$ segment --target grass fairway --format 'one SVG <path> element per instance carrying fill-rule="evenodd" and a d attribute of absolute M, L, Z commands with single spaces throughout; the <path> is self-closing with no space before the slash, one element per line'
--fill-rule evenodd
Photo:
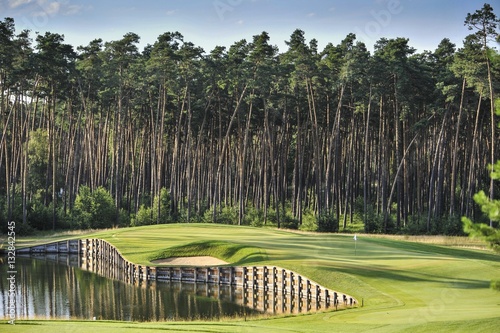
<path fill-rule="evenodd" d="M 222 244 L 222 252 L 209 247 L 210 253 L 236 265 L 274 265 L 293 270 L 327 287 L 348 293 L 363 301 L 364 306 L 355 309 L 294 316 L 248 320 L 228 320 L 213 322 L 176 322 L 152 323 L 57 321 L 18 321 L 15 326 L 0 325 L 0 332 L 136 332 L 159 330 L 165 331 L 214 332 L 467 332 L 497 332 L 500 325 L 500 292 L 490 289 L 491 280 L 500 280 L 500 256 L 484 250 L 475 250 L 377 237 L 359 235 L 356 246 L 352 235 L 295 233 L 281 230 L 206 224 L 177 224 L 110 230 L 94 233 L 83 237 L 103 238 L 117 247 L 126 258 L 133 262 L 149 265 L 163 253 L 176 253 L 186 248 L 193 255 L 193 244 Z M 18 247 L 35 243 L 33 239 L 20 240 L 16 243 Z M 53 240 L 45 239 L 39 243 Z"/>

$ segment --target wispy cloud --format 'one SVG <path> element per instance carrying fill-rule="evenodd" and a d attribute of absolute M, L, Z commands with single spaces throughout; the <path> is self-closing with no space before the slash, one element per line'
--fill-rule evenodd
<path fill-rule="evenodd" d="M 167 16 L 171 16 L 177 13 L 177 10 L 168 10 L 166 13 Z"/>
<path fill-rule="evenodd" d="M 40 9 L 36 15 L 47 15 L 51 16 L 55 15 L 59 13 L 61 9 L 61 3 L 52 1 L 37 0 L 39 1 L 37 1 L 41 8 Z"/>
<path fill-rule="evenodd" d="M 79 13 L 83 11 L 84 10 L 84 6 L 78 5 L 69 5 L 65 8 L 64 13 L 64 15 L 74 15 Z"/>
<path fill-rule="evenodd" d="M 23 12 L 27 12 L 34 16 L 54 16 L 59 14 L 64 15 L 74 15 L 81 12 L 85 7 L 81 5 L 71 4 L 69 0 L 8 0 L 8 8 L 15 10 L 22 10 Z"/>
<path fill-rule="evenodd" d="M 308 13 L 307 16 L 309 18 L 311 18 L 315 16 L 316 14 L 312 12 L 310 13 Z"/>
<path fill-rule="evenodd" d="M 8 0 L 8 7 L 12 9 L 14 9 L 27 4 L 35 2 L 34 0 Z"/>

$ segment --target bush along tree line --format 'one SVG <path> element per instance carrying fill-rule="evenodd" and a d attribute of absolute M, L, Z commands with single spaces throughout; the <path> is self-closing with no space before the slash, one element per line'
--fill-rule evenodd
<path fill-rule="evenodd" d="M 495 221 L 484 218 L 472 197 L 482 188 L 489 201 L 500 192 L 499 185 L 494 183 L 486 166 L 498 159 L 500 136 L 495 124 L 495 94 L 500 80 L 500 54 L 489 46 L 497 36 L 498 19 L 489 4 L 464 19 L 471 32 L 459 48 L 445 37 L 434 51 L 415 52 L 407 38 L 379 39 L 372 52 L 351 33 L 337 45 L 330 43 L 321 51 L 315 38 L 307 41 L 303 30 L 293 31 L 283 53 L 271 44 L 266 31 L 254 36 L 251 41 L 241 40 L 228 47 L 218 46 L 208 53 L 188 41 L 178 32 L 165 32 L 139 52 L 139 36 L 129 32 L 119 40 L 107 42 L 97 39 L 75 49 L 64 41 L 64 35 L 49 32 L 32 39 L 29 31 L 16 32 L 14 19 L 0 20 L 0 201 L 2 225 L 14 219 L 22 229 L 95 228 L 177 222 L 203 222 L 261 225 L 324 231 L 341 231 L 359 224 L 367 232 L 389 232 L 462 234 L 461 215 L 495 226 Z"/>

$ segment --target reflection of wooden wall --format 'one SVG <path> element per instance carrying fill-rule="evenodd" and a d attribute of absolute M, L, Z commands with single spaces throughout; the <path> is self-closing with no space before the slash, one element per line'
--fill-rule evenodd
<path fill-rule="evenodd" d="M 273 313 L 297 313 L 332 308 L 357 306 L 358 301 L 351 296 L 328 289 L 292 271 L 277 267 L 262 266 L 240 267 L 157 267 L 138 265 L 125 260 L 116 248 L 106 241 L 98 239 L 85 239 L 81 240 L 71 240 L 42 245 L 18 250 L 18 253 L 25 253 L 34 254 L 39 253 L 54 254 L 56 260 L 66 258 L 66 264 L 83 268 L 109 278 L 123 281 L 131 284 L 142 285 L 142 282 L 166 281 L 179 282 L 202 283 L 207 285 L 205 291 L 200 290 L 206 296 L 221 298 L 228 296 L 232 302 L 264 312 Z M 69 262 L 69 256 L 63 256 L 59 257 L 58 253 L 72 253 L 81 255 L 77 263 Z M 227 291 L 223 286 L 236 286 L 235 291 L 231 288 Z M 219 290 L 226 290 L 223 294 Z M 195 283 L 195 288 L 200 288 Z"/>
<path fill-rule="evenodd" d="M 65 240 L 67 241 L 62 241 L 41 245 L 32 247 L 16 249 L 16 252 L 21 254 L 26 253 L 74 253 L 74 254 L 81 253 L 82 250 L 81 247 L 83 240 Z"/>

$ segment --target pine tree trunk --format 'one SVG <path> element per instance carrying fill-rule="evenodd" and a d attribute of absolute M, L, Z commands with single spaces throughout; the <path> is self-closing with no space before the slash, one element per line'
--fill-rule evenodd
<path fill-rule="evenodd" d="M 455 214 L 455 197 L 456 189 L 457 167 L 457 159 L 459 139 L 460 127 L 462 115 L 464 99 L 466 84 L 466 78 L 464 77 L 463 79 L 458 117 L 456 125 L 454 143 L 452 154 L 451 174 L 450 193 L 450 200 L 449 215 L 451 216 Z"/>

